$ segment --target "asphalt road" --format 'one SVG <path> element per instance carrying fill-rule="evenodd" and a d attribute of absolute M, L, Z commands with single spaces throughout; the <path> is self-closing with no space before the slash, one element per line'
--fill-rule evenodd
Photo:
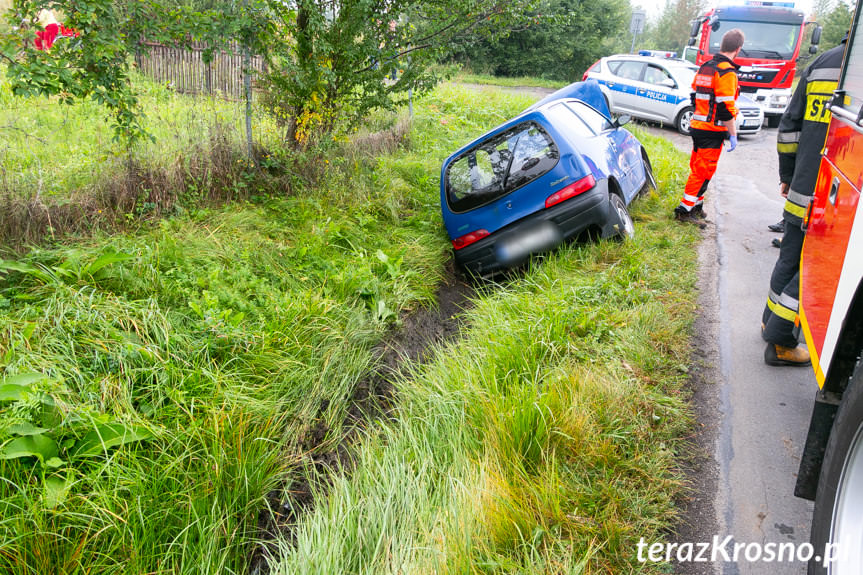
<path fill-rule="evenodd" d="M 737 150 L 723 153 L 707 195 L 708 220 L 713 223 L 706 228 L 700 258 L 702 272 L 698 345 L 703 349 L 694 350 L 696 363 L 703 358 L 701 386 L 709 386 L 696 394 L 705 451 L 713 453 L 713 461 L 703 466 L 697 497 L 707 504 L 712 501 L 712 509 L 703 509 L 689 520 L 694 523 L 688 535 L 698 542 L 733 537 L 725 547 L 731 556 L 735 544 L 772 544 L 775 550 L 784 542 L 808 543 L 812 504 L 792 495 L 816 386 L 811 368 L 769 367 L 762 361 L 765 345 L 760 336 L 761 314 L 766 301 L 770 275 L 779 251 L 770 242 L 780 235 L 769 232 L 766 225 L 779 221 L 784 201 L 778 193 L 778 163 L 775 148 L 776 130 L 764 128 L 759 134 L 741 138 Z M 798 561 L 766 562 L 766 547 L 761 547 L 763 560 L 747 561 L 745 548 L 741 548 L 737 561 L 725 562 L 720 551 L 717 562 L 676 566 L 681 573 L 763 574 L 805 574 L 805 564 Z M 690 153 L 691 141 L 671 130 L 651 126 L 650 131 L 672 140 L 680 150 Z M 750 558 L 757 556 L 758 546 L 748 548 Z"/>

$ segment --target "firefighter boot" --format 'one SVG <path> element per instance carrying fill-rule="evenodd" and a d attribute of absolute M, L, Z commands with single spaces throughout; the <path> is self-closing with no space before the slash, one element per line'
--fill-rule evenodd
<path fill-rule="evenodd" d="M 810 356 L 808 350 L 800 347 L 787 347 L 774 344 L 768 342 L 764 355 L 765 364 L 772 366 L 807 366 L 811 365 Z"/>

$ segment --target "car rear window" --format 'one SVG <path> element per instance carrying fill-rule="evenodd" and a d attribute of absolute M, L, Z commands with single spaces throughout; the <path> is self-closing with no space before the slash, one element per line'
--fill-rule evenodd
<path fill-rule="evenodd" d="M 447 199 L 451 210 L 455 212 L 465 212 L 495 200 L 538 178 L 552 169 L 559 159 L 559 151 L 553 139 L 540 125 L 534 122 L 526 122 L 482 142 L 477 146 L 464 153 L 449 165 L 446 176 Z"/>

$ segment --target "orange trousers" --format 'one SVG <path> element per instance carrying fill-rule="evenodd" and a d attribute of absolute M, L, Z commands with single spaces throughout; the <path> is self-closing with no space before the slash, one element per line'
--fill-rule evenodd
<path fill-rule="evenodd" d="M 693 149 L 690 159 L 690 174 L 687 180 L 680 204 L 688 211 L 703 204 L 704 195 L 711 179 L 715 173 L 720 155 L 721 155 L 725 132 L 718 134 L 701 135 L 693 133 Z"/>

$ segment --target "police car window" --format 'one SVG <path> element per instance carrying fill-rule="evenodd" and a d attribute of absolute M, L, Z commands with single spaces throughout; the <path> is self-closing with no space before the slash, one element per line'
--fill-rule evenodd
<path fill-rule="evenodd" d="M 595 134 L 599 134 L 606 130 L 613 128 L 613 126 L 607 118 L 589 106 L 579 101 L 570 101 L 565 104 L 587 125 L 588 125 Z"/>
<path fill-rule="evenodd" d="M 663 83 L 673 79 L 668 72 L 658 66 L 650 64 L 645 72 L 644 81 L 651 84 L 658 85 L 662 85 Z"/>
<path fill-rule="evenodd" d="M 629 61 L 622 61 L 614 71 L 615 75 L 628 80 L 640 80 L 645 65 L 643 62 Z"/>
<path fill-rule="evenodd" d="M 488 203 L 526 184 L 551 170 L 558 161 L 559 151 L 552 138 L 536 122 L 526 122 L 481 143 L 458 158 L 448 167 L 446 178 L 447 198 L 452 211 L 463 212 Z"/>

